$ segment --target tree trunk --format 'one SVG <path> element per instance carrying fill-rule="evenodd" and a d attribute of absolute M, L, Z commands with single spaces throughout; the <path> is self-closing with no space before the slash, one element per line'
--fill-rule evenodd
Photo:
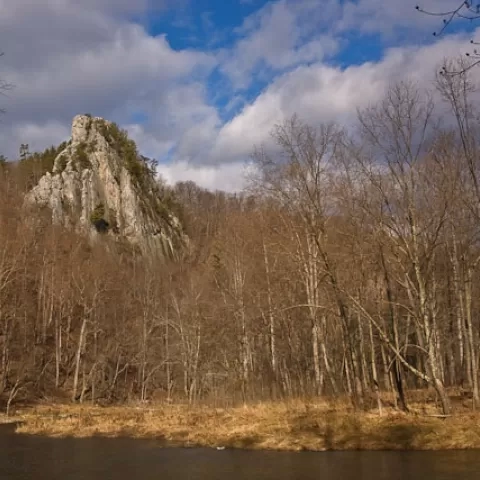
<path fill-rule="evenodd" d="M 470 355 L 472 378 L 473 402 L 474 408 L 478 407 L 480 398 L 479 397 L 478 367 L 477 354 L 475 346 L 472 322 L 472 294 L 473 272 L 473 268 L 468 268 L 467 273 L 467 281 L 465 287 L 466 320 L 466 326 L 468 338 L 469 349 L 471 353 Z"/>
<path fill-rule="evenodd" d="M 81 358 L 84 346 L 84 343 L 86 335 L 87 320 L 86 317 L 83 317 L 78 343 L 76 354 L 74 377 L 73 386 L 72 397 L 72 401 L 76 401 L 77 397 L 78 385 L 79 377 L 81 362 Z"/>

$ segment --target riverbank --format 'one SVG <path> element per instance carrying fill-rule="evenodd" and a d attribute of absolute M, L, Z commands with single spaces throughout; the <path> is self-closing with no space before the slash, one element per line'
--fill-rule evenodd
<path fill-rule="evenodd" d="M 155 439 L 163 445 L 219 447 L 299 451 L 304 450 L 318 451 L 329 450 L 431 450 L 480 448 L 480 414 L 460 414 L 445 418 L 431 417 L 419 414 L 404 414 L 392 411 L 385 412 L 380 416 L 378 412 L 364 413 L 355 413 L 323 404 L 294 402 L 286 404 L 264 403 L 252 406 L 227 409 L 163 405 L 151 407 L 105 407 L 64 405 L 38 406 L 16 412 L 15 417 L 0 418 L 0 422 L 17 421 L 16 431 L 21 434 L 32 434 L 59 437 L 122 436 Z"/>

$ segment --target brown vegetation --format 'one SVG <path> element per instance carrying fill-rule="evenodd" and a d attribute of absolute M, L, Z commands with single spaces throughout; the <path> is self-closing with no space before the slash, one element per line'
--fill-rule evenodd
<path fill-rule="evenodd" d="M 11 420 L 18 420 L 17 432 L 23 434 L 38 434 L 58 437 L 123 436 L 154 439 L 164 446 L 192 446 L 284 450 L 309 450 L 313 451 L 332 450 L 429 450 L 480 448 L 480 426 L 478 414 L 465 413 L 443 419 L 425 415 L 419 411 L 410 415 L 389 409 L 380 417 L 377 412 L 356 413 L 340 402 L 309 402 L 292 401 L 284 403 L 261 403 L 245 407 L 221 408 L 162 405 L 147 407 L 103 407 L 65 405 L 57 406 L 39 406 L 19 412 Z"/>
<path fill-rule="evenodd" d="M 204 191 L 192 182 L 181 183 L 168 193 L 169 204 L 181 205 L 192 248 L 179 262 L 162 262 L 140 256 L 136 250 L 105 235 L 94 243 L 48 223 L 41 215 L 27 220 L 21 207 L 27 164 L 2 168 L 0 218 L 0 399 L 7 411 L 18 405 L 60 399 L 74 403 L 109 406 L 147 401 L 189 404 L 178 416 L 174 407 L 162 407 L 163 414 L 112 409 L 98 410 L 116 432 L 139 417 L 137 433 L 157 428 L 161 435 L 180 441 L 181 434 L 195 442 L 235 444 L 252 435 L 252 445 L 293 445 L 297 439 L 304 448 L 327 448 L 331 437 L 335 448 L 388 446 L 429 447 L 477 446 L 476 428 L 469 424 L 479 406 L 480 288 L 479 268 L 480 168 L 479 119 L 469 98 L 472 88 L 466 76 L 438 77 L 437 90 L 451 108 L 456 124 L 441 130 L 431 97 L 406 82 L 393 87 L 379 104 L 359 113 L 358 129 L 353 133 L 334 125 L 312 126 L 294 118 L 274 129 L 277 151 L 257 150 L 249 194 L 229 195 Z M 352 412 L 346 416 L 282 406 L 295 398 L 347 398 Z M 416 410 L 412 392 L 433 392 L 437 414 L 454 415 L 443 420 L 402 415 Z M 26 413 L 26 429 L 42 431 L 42 417 Z M 453 388 L 464 398 L 459 404 L 448 392 Z M 63 422 L 76 426 L 83 416 Z M 381 416 L 371 416 L 372 403 Z M 204 411 L 200 404 L 209 404 L 215 409 Z M 160 430 L 171 421 L 172 432 Z M 236 407 L 271 401 L 256 407 Z M 194 418 L 200 429 L 190 428 Z M 59 418 L 50 425 L 62 426 Z"/>

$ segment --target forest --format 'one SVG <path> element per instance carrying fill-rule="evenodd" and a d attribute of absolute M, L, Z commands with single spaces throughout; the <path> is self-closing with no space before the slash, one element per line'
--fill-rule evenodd
<path fill-rule="evenodd" d="M 46 211 L 27 216 L 22 198 L 54 160 L 55 149 L 1 167 L 0 242 L 0 397 L 5 408 L 19 402 L 59 400 L 82 403 L 117 404 L 135 401 L 220 405 L 229 406 L 264 400 L 325 397 L 348 398 L 355 409 L 376 408 L 386 392 L 394 407 L 408 412 L 411 392 L 430 391 L 444 415 L 452 411 L 452 396 L 464 394 L 474 408 L 479 405 L 480 177 L 479 113 L 475 108 L 475 89 L 470 72 L 460 75 L 438 75 L 429 92 L 407 81 L 393 85 L 378 103 L 360 111 L 354 125 L 311 125 L 296 116 L 272 128 L 273 146 L 257 146 L 252 154 L 245 193 L 210 192 L 189 181 L 161 189 L 179 205 L 191 245 L 178 262 L 142 257 L 133 249 L 106 236 L 96 243 L 52 224 Z"/>

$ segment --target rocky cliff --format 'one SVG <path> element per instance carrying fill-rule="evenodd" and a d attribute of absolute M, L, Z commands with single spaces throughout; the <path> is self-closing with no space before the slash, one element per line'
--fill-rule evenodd
<path fill-rule="evenodd" d="M 27 195 L 27 204 L 51 208 L 53 222 L 88 232 L 91 236 L 110 235 L 122 238 L 139 247 L 143 252 L 158 253 L 166 257 L 175 257 L 187 241 L 178 218 L 172 213 L 166 198 L 155 179 L 155 174 L 147 159 L 139 155 L 134 142 L 114 124 L 101 118 L 78 114 L 73 120 L 71 139 L 55 159 L 53 171 L 46 173 Z"/>

